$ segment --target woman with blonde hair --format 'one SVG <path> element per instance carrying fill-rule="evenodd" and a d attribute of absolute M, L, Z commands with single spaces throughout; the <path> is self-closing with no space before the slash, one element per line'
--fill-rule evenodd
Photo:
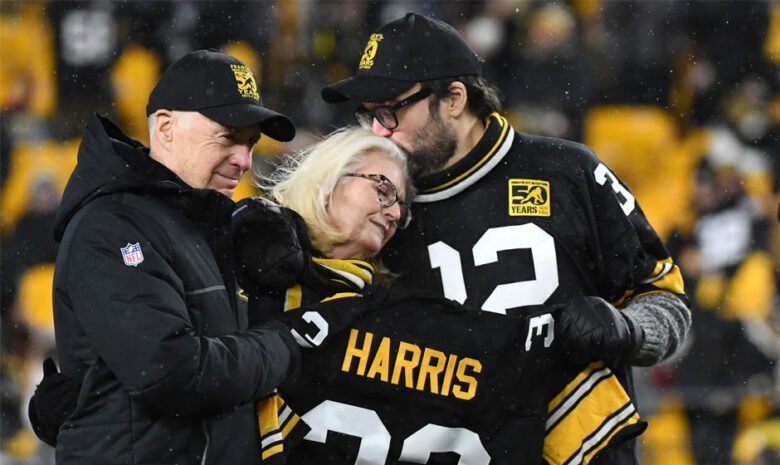
<path fill-rule="evenodd" d="M 401 149 L 388 139 L 374 135 L 368 130 L 355 127 L 337 130 L 319 143 L 290 158 L 288 162 L 269 176 L 261 185 L 278 203 L 295 211 L 303 217 L 309 229 L 314 249 L 331 258 L 370 258 L 376 255 L 399 227 L 407 227 L 411 219 L 408 208 L 410 201 L 407 197 L 413 192 L 409 177 L 406 159 Z M 377 213 L 379 217 L 369 218 L 368 222 L 379 226 L 384 232 L 380 241 L 372 241 L 374 235 L 358 228 L 360 221 L 356 218 L 358 203 L 366 200 L 367 216 Z M 377 200 L 367 193 L 376 189 Z"/>
<path fill-rule="evenodd" d="M 266 196 L 241 200 L 234 213 L 234 240 L 238 273 L 244 289 L 263 291 L 284 289 L 300 280 L 304 271 L 309 269 L 311 255 L 322 260 L 372 261 L 399 228 L 407 227 L 411 218 L 408 208 L 413 192 L 405 156 L 395 144 L 362 128 L 346 127 L 335 131 L 319 142 L 300 152 L 289 155 L 274 171 L 258 179 L 258 186 Z M 370 270 L 373 276 L 374 264 L 357 264 Z"/>
<path fill-rule="evenodd" d="M 335 131 L 321 141 L 296 154 L 289 155 L 277 169 L 258 180 L 258 186 L 274 201 L 258 197 L 240 201 L 234 214 L 234 240 L 239 280 L 250 300 L 250 319 L 253 323 L 273 319 L 285 311 L 337 297 L 353 296 L 374 282 L 377 268 L 373 260 L 398 229 L 408 226 L 411 217 L 407 207 L 413 191 L 404 154 L 395 144 L 362 128 L 348 127 Z M 299 417 L 290 411 L 281 396 L 273 395 L 257 405 L 264 460 L 277 460 L 282 454 L 287 431 L 298 433 L 306 428 L 293 429 Z M 298 389 L 288 384 L 287 391 Z M 305 450 L 305 442 L 298 449 Z"/>

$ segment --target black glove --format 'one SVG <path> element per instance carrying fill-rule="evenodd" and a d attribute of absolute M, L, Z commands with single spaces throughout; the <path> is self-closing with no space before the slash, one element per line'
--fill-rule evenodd
<path fill-rule="evenodd" d="M 353 297 L 337 298 L 316 304 L 302 307 L 287 311 L 277 319 L 283 323 L 289 329 L 299 346 L 304 348 L 324 347 L 330 339 L 350 327 L 354 322 L 362 317 L 367 313 L 380 308 L 376 303 L 371 300 L 357 296 Z"/>
<path fill-rule="evenodd" d="M 56 447 L 58 431 L 67 418 L 75 411 L 79 392 L 79 385 L 70 378 L 59 372 L 53 359 L 47 358 L 43 363 L 44 377 L 36 388 L 28 406 L 28 414 L 33 430 L 38 438 L 52 447 Z"/>
<path fill-rule="evenodd" d="M 576 364 L 583 364 L 601 359 L 613 367 L 630 362 L 644 341 L 644 334 L 641 328 L 620 311 L 600 297 L 592 296 L 582 296 L 574 299 L 561 307 L 556 319 L 555 332 L 558 343 L 568 360 Z"/>
<path fill-rule="evenodd" d="M 311 261 L 311 242 L 305 222 L 296 212 L 261 197 L 241 199 L 234 211 L 232 221 L 234 251 L 236 259 L 236 273 L 240 286 L 250 294 L 260 289 L 285 289 L 299 281 L 302 274 Z"/>

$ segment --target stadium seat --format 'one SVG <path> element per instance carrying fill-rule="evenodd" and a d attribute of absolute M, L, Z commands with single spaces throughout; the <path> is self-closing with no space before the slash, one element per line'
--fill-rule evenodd
<path fill-rule="evenodd" d="M 677 139 L 676 129 L 672 118 L 660 107 L 626 106 L 602 106 L 593 108 L 586 116 L 584 124 L 584 142 L 596 151 L 599 157 L 615 170 L 622 180 L 633 189 L 638 188 L 644 183 L 651 182 L 647 178 L 648 174 L 655 178 L 659 176 L 655 173 L 664 162 L 663 157 Z"/>
<path fill-rule="evenodd" d="M 146 102 L 161 73 L 161 61 L 156 53 L 137 44 L 129 44 L 123 51 L 110 70 L 110 80 L 117 114 L 120 119 L 119 123 L 129 136 L 148 145 L 148 132 L 146 112 Z"/>
<path fill-rule="evenodd" d="M 4 6 L 0 15 L 0 44 L 3 44 L 0 62 L 0 111 L 23 109 L 40 118 L 53 116 L 57 103 L 54 42 L 51 25 L 44 12 L 44 2 L 16 2 L 16 6 L 8 2 L 3 2 Z"/>
<path fill-rule="evenodd" d="M 0 229 L 4 233 L 11 231 L 19 218 L 27 209 L 31 188 L 39 177 L 45 176 L 52 178 L 61 192 L 63 191 L 68 179 L 76 164 L 79 140 L 73 140 L 62 142 L 51 140 L 46 140 L 39 143 L 22 143 L 16 146 L 11 153 L 11 161 L 8 178 L 3 187 L 0 199 Z"/>
<path fill-rule="evenodd" d="M 776 292 L 772 259 L 766 252 L 754 252 L 741 262 L 727 289 L 724 298 L 724 313 L 726 317 L 741 318 L 753 318 L 763 320 L 769 318 L 773 308 Z"/>
<path fill-rule="evenodd" d="M 735 465 L 750 465 L 768 463 L 773 458 L 780 457 L 780 417 L 773 417 L 744 429 L 738 436 L 735 443 L 734 458 Z"/>
<path fill-rule="evenodd" d="M 688 424 L 683 409 L 682 403 L 675 396 L 667 395 L 662 401 L 658 411 L 646 417 L 648 428 L 640 438 L 641 463 L 661 465 L 695 465 L 690 450 Z"/>
<path fill-rule="evenodd" d="M 234 41 L 223 45 L 222 50 L 223 52 L 236 58 L 248 66 L 255 76 L 258 81 L 257 84 L 262 92 L 261 78 L 262 74 L 261 61 L 258 52 L 252 45 L 245 41 Z"/>
<path fill-rule="evenodd" d="M 684 185 L 691 182 L 674 166 L 679 156 L 679 138 L 674 120 L 666 111 L 659 107 L 627 105 L 608 105 L 595 107 L 586 114 L 583 126 L 584 143 L 592 148 L 595 152 L 620 178 L 631 190 L 660 236 L 664 239 L 674 223 L 675 216 L 679 215 L 679 194 Z"/>
<path fill-rule="evenodd" d="M 773 3 L 768 6 L 769 10 L 769 21 L 768 30 L 765 37 L 764 48 L 764 56 L 767 61 L 775 65 L 780 64 L 780 4 Z"/>
<path fill-rule="evenodd" d="M 54 329 L 52 295 L 54 270 L 54 263 L 48 263 L 32 266 L 23 273 L 19 281 L 17 295 L 17 306 L 19 318 L 27 324 L 32 329 L 42 334 L 52 334 Z"/>

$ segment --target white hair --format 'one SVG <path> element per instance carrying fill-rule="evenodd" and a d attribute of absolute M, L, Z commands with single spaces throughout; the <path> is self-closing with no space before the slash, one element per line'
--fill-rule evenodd
<path fill-rule="evenodd" d="M 192 123 L 193 117 L 196 112 L 192 111 L 171 111 L 173 117 L 177 120 L 179 125 L 185 128 L 189 128 Z M 156 123 L 156 113 L 151 113 L 148 117 L 147 121 L 149 134 L 149 141 L 153 140 L 153 137 L 155 133 Z"/>

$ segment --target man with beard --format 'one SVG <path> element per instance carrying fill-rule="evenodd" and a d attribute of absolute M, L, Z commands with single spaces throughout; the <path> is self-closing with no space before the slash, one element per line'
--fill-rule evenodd
<path fill-rule="evenodd" d="M 528 135 L 515 131 L 501 113 L 497 90 L 481 76 L 481 60 L 451 26 L 437 20 L 411 13 L 382 27 L 369 37 L 356 75 L 323 88 L 322 98 L 329 103 L 352 102 L 360 105 L 356 113 L 359 124 L 391 139 L 407 152 L 418 194 L 412 207 L 414 222 L 390 242 L 382 254 L 386 265 L 399 275 L 397 285 L 434 290 L 457 302 L 512 317 L 537 310 L 541 306 L 563 306 L 555 326 L 556 342 L 572 364 L 550 367 L 550 409 L 543 456 L 549 463 L 588 463 L 628 465 L 638 463 L 634 440 L 623 441 L 613 434 L 576 440 L 556 417 L 555 408 L 590 362 L 603 361 L 633 397 L 631 366 L 651 366 L 672 354 L 685 338 L 691 322 L 681 275 L 628 188 L 588 147 L 570 141 Z"/>

